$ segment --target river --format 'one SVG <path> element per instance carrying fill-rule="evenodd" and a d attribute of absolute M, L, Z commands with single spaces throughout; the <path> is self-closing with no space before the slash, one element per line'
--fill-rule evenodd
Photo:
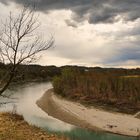
<path fill-rule="evenodd" d="M 65 135 L 69 137 L 73 140 L 135 140 L 138 138 L 124 136 L 108 133 L 102 132 L 98 132 L 90 131 L 85 129 L 77 128 L 77 127 L 66 123 L 54 118 L 50 116 L 39 108 L 36 104 L 36 102 L 44 93 L 44 92 L 52 87 L 51 83 L 29 83 L 31 84 L 26 84 L 21 86 L 17 86 L 17 87 L 10 90 L 7 90 L 5 94 L 12 94 L 12 100 L 8 99 L 0 98 L 0 102 L 11 102 L 15 101 L 15 103 L 11 103 L 5 104 L 0 106 L 0 111 L 3 112 L 11 112 L 16 110 L 16 112 L 24 117 L 25 121 L 26 121 L 30 124 L 37 126 L 52 133 L 56 133 L 61 135 L 61 134 Z"/>

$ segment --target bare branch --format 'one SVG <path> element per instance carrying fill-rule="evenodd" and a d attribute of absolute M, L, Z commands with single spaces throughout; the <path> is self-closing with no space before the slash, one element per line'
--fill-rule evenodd
<path fill-rule="evenodd" d="M 51 47 L 52 47 L 54 43 L 54 39 L 53 36 L 50 37 L 48 41 L 46 41 L 42 40 L 41 35 L 40 35 L 36 32 L 39 27 L 40 27 L 40 23 L 38 21 L 38 15 L 35 14 L 34 10 L 30 10 L 26 7 L 25 6 L 21 12 L 20 12 L 18 16 L 14 16 L 11 12 L 9 15 L 8 19 L 4 22 L 2 22 L 3 27 L 2 29 L 2 33 L 0 36 L 0 62 L 5 63 L 10 63 L 12 66 L 11 73 L 10 71 L 9 79 L 4 87 L 0 92 L 0 95 L 2 95 L 3 91 L 7 88 L 14 76 L 14 74 L 19 64 L 20 65 L 22 63 L 28 64 L 33 62 L 37 60 L 39 56 L 39 53 L 47 50 Z"/>

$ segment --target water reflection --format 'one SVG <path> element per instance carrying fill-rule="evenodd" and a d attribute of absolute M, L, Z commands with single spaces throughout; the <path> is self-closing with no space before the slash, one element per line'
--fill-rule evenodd
<path fill-rule="evenodd" d="M 8 102 L 15 101 L 16 103 L 15 104 L 13 103 L 6 104 L 2 106 L 1 105 L 0 111 L 4 111 L 9 112 L 13 111 L 13 107 L 16 104 L 17 108 L 17 113 L 23 115 L 24 119 L 30 124 L 32 124 L 42 128 L 51 130 L 56 131 L 69 131 L 73 129 L 75 127 L 71 125 L 63 122 L 54 118 L 50 116 L 49 116 L 36 105 L 36 100 L 37 100 L 43 95 L 46 90 L 52 88 L 52 85 L 49 83 L 41 83 L 39 84 L 31 83 L 28 85 L 20 86 L 15 89 L 12 90 L 13 93 L 11 97 L 15 99 L 13 100 L 1 98 L 0 100 L 6 102 L 6 101 Z M 4 94 L 10 94 L 8 93 L 12 91 L 6 91 L 8 92 Z"/>
<path fill-rule="evenodd" d="M 15 103 L 17 107 L 16 109 L 18 114 L 19 114 L 23 115 L 24 119 L 30 124 L 46 129 L 56 133 L 63 134 L 69 137 L 73 140 L 135 140 L 138 138 L 122 136 L 108 133 L 96 132 L 90 131 L 83 129 L 77 128 L 69 124 L 65 123 L 50 116 L 49 116 L 39 108 L 36 104 L 36 100 L 40 98 L 44 93 L 47 89 L 51 88 L 53 86 L 49 83 L 29 83 L 31 84 L 16 87 L 12 90 L 6 92 L 5 94 L 11 94 L 12 92 L 12 97 L 16 99 L 12 100 L 6 99 L 3 98 L 0 98 L 0 102 L 4 102 L 8 101 L 9 102 L 13 101 L 17 102 Z M 6 104 L 0 107 L 0 111 L 12 111 L 14 103 L 8 103 L 10 104 Z"/>
<path fill-rule="evenodd" d="M 74 129 L 69 133 L 66 132 L 65 134 L 69 136 L 72 140 L 137 140 L 137 138 L 124 136 L 114 134 L 102 132 L 96 132 L 90 131 L 83 129 L 76 128 Z"/>

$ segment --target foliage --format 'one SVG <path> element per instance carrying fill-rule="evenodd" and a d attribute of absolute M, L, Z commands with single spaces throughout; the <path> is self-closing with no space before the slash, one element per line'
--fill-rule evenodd
<path fill-rule="evenodd" d="M 53 83 L 54 91 L 59 94 L 66 97 L 73 99 L 76 99 L 87 103 L 92 104 L 95 102 L 99 102 L 103 104 L 108 104 L 121 108 L 128 108 L 131 110 L 139 110 L 140 108 L 140 73 L 139 69 L 132 70 L 118 69 L 95 69 L 97 68 L 92 69 L 88 69 L 82 70 L 74 67 L 72 68 L 63 68 L 61 76 L 54 77 Z M 125 75 L 128 74 L 130 75 Z"/>
<path fill-rule="evenodd" d="M 17 71 L 16 70 L 15 75 L 12 81 L 13 85 L 15 83 L 22 83 L 36 81 L 46 81 L 50 80 L 54 77 L 58 75 L 60 75 L 60 68 L 59 68 L 55 66 L 48 66 L 32 65 L 19 65 Z M 8 65 L 2 65 L 2 68 L 0 65 L 0 81 L 2 86 L 2 83 L 6 82 L 6 79 L 7 77 L 4 78 L 4 76 L 9 68 L 10 68 L 10 67 L 9 63 Z"/>

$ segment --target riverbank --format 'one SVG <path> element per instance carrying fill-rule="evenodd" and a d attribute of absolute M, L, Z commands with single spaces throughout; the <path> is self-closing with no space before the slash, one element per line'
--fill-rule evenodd
<path fill-rule="evenodd" d="M 54 94 L 52 90 L 48 90 L 37 102 L 37 104 L 39 107 L 50 115 L 63 121 L 77 126 L 80 127 L 86 128 L 98 131 L 105 131 L 118 134 L 130 136 L 138 136 L 140 133 L 140 119 L 135 118 L 133 115 L 129 115 L 120 113 L 115 113 L 109 112 L 99 109 L 93 108 L 95 107 L 88 108 L 78 103 L 72 102 L 64 99 Z"/>
<path fill-rule="evenodd" d="M 0 140 L 67 140 L 66 138 L 55 136 L 57 135 L 47 133 L 46 131 L 41 130 L 41 129 L 34 126 L 30 126 L 27 122 L 25 122 L 22 116 L 10 114 L 11 113 L 0 113 Z"/>

